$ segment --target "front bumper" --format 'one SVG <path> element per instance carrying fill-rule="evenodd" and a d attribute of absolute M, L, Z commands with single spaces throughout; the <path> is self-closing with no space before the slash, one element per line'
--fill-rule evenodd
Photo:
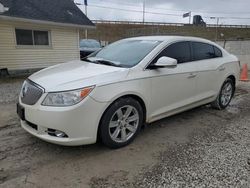
<path fill-rule="evenodd" d="M 97 132 L 100 119 L 107 106 L 107 103 L 101 103 L 96 101 L 89 96 L 79 103 L 73 106 L 67 107 L 52 107 L 44 106 L 40 105 L 43 100 L 45 96 L 42 96 L 38 102 L 34 105 L 25 105 L 19 100 L 20 105 L 24 108 L 25 114 L 25 120 L 21 120 L 21 125 L 26 131 L 35 136 L 43 140 L 53 143 L 61 145 L 72 146 L 90 144 L 95 143 L 97 138 Z M 52 129 L 62 131 L 67 134 L 68 138 L 64 138 L 48 135 L 48 129 Z"/>

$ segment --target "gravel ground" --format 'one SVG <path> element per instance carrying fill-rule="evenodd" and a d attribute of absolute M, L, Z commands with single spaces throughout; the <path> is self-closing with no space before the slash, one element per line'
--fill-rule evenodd
<path fill-rule="evenodd" d="M 160 153 L 157 163 L 151 168 L 146 167 L 136 176 L 132 182 L 128 182 L 121 179 L 122 184 L 113 183 L 109 181 L 109 177 L 97 179 L 92 179 L 92 187 L 149 187 L 153 188 L 168 187 L 230 187 L 234 188 L 239 187 L 250 187 L 250 97 L 249 93 L 250 89 L 249 85 L 242 84 L 230 106 L 227 110 L 229 113 L 225 114 L 225 111 L 214 111 L 203 106 L 195 115 L 204 117 L 198 121 L 200 127 L 189 135 L 190 140 L 186 143 L 177 144 Z M 207 113 L 213 116 L 210 120 L 206 116 Z M 243 99 L 242 95 L 245 95 Z"/>
<path fill-rule="evenodd" d="M 235 187 L 250 187 L 250 136 L 250 130 L 249 119 L 247 120 L 241 116 L 236 118 L 238 119 L 237 124 L 229 119 L 221 119 L 219 116 L 216 122 L 221 121 L 221 124 L 216 124 L 205 122 L 199 122 L 205 126 L 209 126 L 206 130 L 198 131 L 192 135 L 192 138 L 190 142 L 185 144 L 179 144 L 162 153 L 160 156 L 159 161 L 152 169 L 148 170 L 138 177 L 138 178 L 134 185 L 138 187 Z"/>
<path fill-rule="evenodd" d="M 13 102 L 16 102 L 24 79 L 19 78 L 21 79 L 8 79 L 0 80 L 0 104 L 5 104 Z"/>
<path fill-rule="evenodd" d="M 99 144 L 77 147 L 66 147 L 50 144 L 33 137 L 20 128 L 19 121 L 15 113 L 15 104 L 23 79 L 13 80 L 0 81 L 0 187 L 124 187 L 149 187 L 153 188 L 168 187 L 250 187 L 250 83 L 241 83 L 231 104 L 226 110 L 220 111 L 214 110 L 207 106 L 200 107 L 154 123 L 146 127 L 132 144 L 124 148 L 116 150 L 110 150 Z"/>

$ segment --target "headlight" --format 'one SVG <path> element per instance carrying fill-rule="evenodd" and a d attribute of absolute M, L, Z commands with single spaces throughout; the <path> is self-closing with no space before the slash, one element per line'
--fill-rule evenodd
<path fill-rule="evenodd" d="M 86 87 L 86 88 L 69 91 L 62 92 L 48 93 L 46 97 L 42 103 L 42 105 L 47 106 L 70 106 L 78 103 L 83 100 L 86 96 L 88 96 L 90 92 L 94 89 L 94 86 L 90 86 L 92 87 Z"/>

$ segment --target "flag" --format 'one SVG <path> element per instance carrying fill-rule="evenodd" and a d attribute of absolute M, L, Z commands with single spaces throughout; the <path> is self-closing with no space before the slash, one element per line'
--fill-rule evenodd
<path fill-rule="evenodd" d="M 188 13 L 183 14 L 183 18 L 189 17 L 191 13 L 192 12 L 188 12 Z"/>
<path fill-rule="evenodd" d="M 87 6 L 88 6 L 87 0 L 84 0 L 84 5 Z"/>

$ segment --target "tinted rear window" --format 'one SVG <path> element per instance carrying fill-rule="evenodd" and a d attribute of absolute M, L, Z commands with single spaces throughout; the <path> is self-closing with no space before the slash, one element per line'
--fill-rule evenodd
<path fill-rule="evenodd" d="M 209 44 L 197 42 L 192 42 L 193 49 L 194 53 L 194 60 L 200 60 L 213 58 L 215 57 L 214 46 L 213 46 Z"/>

